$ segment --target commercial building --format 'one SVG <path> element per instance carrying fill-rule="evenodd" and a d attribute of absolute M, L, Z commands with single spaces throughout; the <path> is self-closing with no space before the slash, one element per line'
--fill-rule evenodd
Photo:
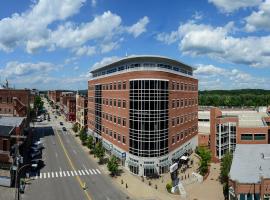
<path fill-rule="evenodd" d="M 49 100 L 53 102 L 55 104 L 58 102 L 60 102 L 60 98 L 62 91 L 60 90 L 54 90 L 52 91 L 48 91 L 48 96 Z"/>
<path fill-rule="evenodd" d="M 176 60 L 164 57 L 156 56 L 130 56 L 109 64 L 101 66 L 91 70 L 92 76 L 88 83 L 88 132 L 102 142 L 107 151 L 122 159 L 122 164 L 129 170 L 136 175 L 145 176 L 167 172 L 170 165 L 176 160 L 186 153 L 194 150 L 198 143 L 197 139 L 198 127 L 197 115 L 198 111 L 198 80 L 193 77 L 193 68 Z"/>
<path fill-rule="evenodd" d="M 265 111 L 248 109 L 226 109 L 212 108 L 204 111 L 199 111 L 199 130 L 202 129 L 206 130 L 206 127 L 210 128 L 210 139 L 209 137 L 210 148 L 212 152 L 212 160 L 218 162 L 228 150 L 234 152 L 236 144 L 270 144 L 270 118 L 269 114 Z"/>
<path fill-rule="evenodd" d="M 229 199 L 232 200 L 269 200 L 270 198 L 270 145 L 268 144 L 237 144 L 235 150 L 231 167 L 229 175 Z"/>
<path fill-rule="evenodd" d="M 0 115 L 11 116 L 17 116 L 24 117 L 28 117 L 30 113 L 30 101 L 31 95 L 30 90 L 24 89 L 19 89 L 3 88 L 5 89 L 0 89 Z"/>
<path fill-rule="evenodd" d="M 78 92 L 76 95 L 76 122 L 79 126 L 79 128 L 82 128 L 87 127 L 87 117 L 88 109 L 87 104 L 88 106 L 88 100 L 86 96 L 80 95 Z"/>
<path fill-rule="evenodd" d="M 75 121 L 76 119 L 76 98 L 74 92 L 62 92 L 60 96 L 60 110 L 64 115 L 66 120 L 69 121 Z"/>

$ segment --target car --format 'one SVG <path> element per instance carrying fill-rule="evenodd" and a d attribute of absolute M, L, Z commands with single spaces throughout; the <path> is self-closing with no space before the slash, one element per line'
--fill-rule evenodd
<path fill-rule="evenodd" d="M 60 125 L 63 125 L 63 122 L 60 122 Z"/>
<path fill-rule="evenodd" d="M 48 118 L 48 121 L 50 121 L 50 118 Z"/>
<path fill-rule="evenodd" d="M 64 131 L 66 131 L 68 130 L 64 127 L 62 127 L 63 132 Z"/>
<path fill-rule="evenodd" d="M 57 116 L 54 117 L 57 118 Z"/>
<path fill-rule="evenodd" d="M 37 152 L 32 152 L 30 155 L 32 159 L 40 155 L 41 155 L 41 151 L 35 151 Z"/>
<path fill-rule="evenodd" d="M 32 166 L 31 166 L 33 170 L 37 170 L 43 167 L 44 167 L 44 163 L 42 159 L 33 159 L 31 162 Z"/>
<path fill-rule="evenodd" d="M 39 149 L 39 150 L 44 148 L 44 146 L 42 142 L 40 141 L 35 142 L 32 146 L 34 148 Z"/>

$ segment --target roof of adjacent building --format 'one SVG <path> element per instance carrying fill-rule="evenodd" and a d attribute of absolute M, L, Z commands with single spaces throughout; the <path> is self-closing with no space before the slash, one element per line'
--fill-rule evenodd
<path fill-rule="evenodd" d="M 261 127 L 265 126 L 265 124 L 262 118 L 264 117 L 268 117 L 268 115 L 266 112 L 250 111 L 222 111 L 222 115 L 225 116 L 235 116 L 239 118 L 239 126 L 242 127 Z"/>
<path fill-rule="evenodd" d="M 13 129 L 14 129 L 14 126 L 8 126 L 0 125 L 0 136 L 4 137 L 8 137 Z"/>
<path fill-rule="evenodd" d="M 236 181 L 240 183 L 256 183 L 260 182 L 261 178 L 261 177 L 266 178 L 270 178 L 270 144 L 237 144 L 236 147 L 233 157 L 233 159 L 229 175 L 231 180 Z"/>
<path fill-rule="evenodd" d="M 209 135 L 210 135 L 210 122 L 198 122 L 198 134 Z"/>
<path fill-rule="evenodd" d="M 136 62 L 141 61 L 139 60 L 145 61 L 145 59 L 149 59 L 148 60 L 152 59 L 153 62 L 162 61 L 166 60 L 166 61 L 170 63 L 174 63 L 176 65 L 180 65 L 183 67 L 187 68 L 191 70 L 195 70 L 195 68 L 191 66 L 179 61 L 168 57 L 156 55 L 133 55 L 129 56 L 121 58 L 114 60 L 111 62 L 105 64 L 101 64 L 91 69 L 91 73 L 98 71 L 101 69 L 116 65 L 120 65 L 123 63 L 124 63 L 135 60 L 136 58 Z"/>
<path fill-rule="evenodd" d="M 23 121 L 26 118 L 24 117 L 15 117 L 11 116 L 13 117 L 9 116 L 0 116 L 0 125 L 3 126 L 11 126 L 16 127 L 20 126 Z"/>

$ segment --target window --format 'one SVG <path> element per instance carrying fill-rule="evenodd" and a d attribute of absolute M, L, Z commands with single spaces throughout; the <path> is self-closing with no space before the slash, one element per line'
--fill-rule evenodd
<path fill-rule="evenodd" d="M 122 143 L 125 144 L 126 144 L 126 141 L 125 136 L 122 136 Z"/>
<path fill-rule="evenodd" d="M 181 99 L 181 103 L 180 106 L 183 107 L 184 107 L 184 101 L 185 100 Z"/>
<path fill-rule="evenodd" d="M 177 90 L 181 89 L 180 88 L 180 85 L 178 81 L 177 83 Z"/>
<path fill-rule="evenodd" d="M 111 82 L 110 84 L 110 90 L 112 90 L 113 89 L 112 84 Z"/>
<path fill-rule="evenodd" d="M 179 108 L 180 106 L 180 101 L 181 100 L 177 99 L 177 103 L 176 107 Z"/>
<path fill-rule="evenodd" d="M 114 90 L 118 89 L 117 88 L 117 85 L 115 81 L 114 83 Z"/>
<path fill-rule="evenodd" d="M 110 106 L 112 106 L 112 99 L 110 99 Z"/>
<path fill-rule="evenodd" d="M 118 106 L 120 109 L 121 105 L 121 99 L 118 99 Z"/>
<path fill-rule="evenodd" d="M 114 133 L 114 139 L 116 139 L 116 135 L 117 135 L 115 131 Z"/>
<path fill-rule="evenodd" d="M 108 103 L 108 99 L 106 99 L 106 105 L 110 104 Z"/>
<path fill-rule="evenodd" d="M 108 129 L 109 128 L 106 128 L 106 132 L 107 136 L 109 132 Z"/>
<path fill-rule="evenodd" d="M 126 82 L 124 80 L 123 85 L 123 90 L 127 89 L 126 88 Z"/>
<path fill-rule="evenodd" d="M 172 100 L 172 108 L 175 108 L 175 100 Z"/>
<path fill-rule="evenodd" d="M 175 119 L 173 117 L 172 122 L 172 126 L 175 126 Z"/>
<path fill-rule="evenodd" d="M 177 117 L 177 125 L 181 124 L 180 123 L 180 117 Z"/>
<path fill-rule="evenodd" d="M 179 89 L 184 90 L 184 85 L 181 81 L 181 88 Z"/>
<path fill-rule="evenodd" d="M 253 135 L 251 134 L 241 134 L 241 140 L 253 140 Z"/>
<path fill-rule="evenodd" d="M 116 106 L 116 99 L 114 99 L 114 106 Z"/>
<path fill-rule="evenodd" d="M 123 118 L 123 120 L 122 125 L 125 126 L 126 126 L 126 118 Z"/>
<path fill-rule="evenodd" d="M 173 80 L 172 85 L 172 90 L 175 90 L 175 82 Z"/>
<path fill-rule="evenodd" d="M 116 123 L 117 119 L 116 121 L 116 116 L 114 116 L 114 123 Z"/>
<path fill-rule="evenodd" d="M 118 132 L 118 140 L 120 143 L 121 139 L 121 136 Z"/>
<path fill-rule="evenodd" d="M 266 139 L 266 135 L 264 134 L 254 134 L 254 140 L 265 140 Z"/>
<path fill-rule="evenodd" d="M 121 90 L 121 82 L 119 80 L 118 85 L 118 90 Z"/>
<path fill-rule="evenodd" d="M 123 108 L 126 108 L 126 100 L 123 100 L 122 102 L 123 104 Z"/>
<path fill-rule="evenodd" d="M 177 141 L 181 140 L 180 139 L 180 135 L 181 134 L 177 133 Z"/>
<path fill-rule="evenodd" d="M 118 125 L 121 125 L 121 117 L 118 117 Z"/>
<path fill-rule="evenodd" d="M 112 138 L 112 130 L 110 130 L 109 133 Z"/>
<path fill-rule="evenodd" d="M 172 136 L 172 144 L 176 143 L 175 142 L 175 138 L 176 137 Z"/>
<path fill-rule="evenodd" d="M 112 123 L 112 115 L 110 115 L 110 120 Z"/>

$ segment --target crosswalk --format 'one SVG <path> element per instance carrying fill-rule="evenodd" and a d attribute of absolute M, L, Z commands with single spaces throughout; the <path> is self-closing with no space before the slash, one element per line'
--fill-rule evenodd
<path fill-rule="evenodd" d="M 43 179 L 58 178 L 69 177 L 78 176 L 82 176 L 97 175 L 101 174 L 101 171 L 98 169 L 81 169 L 79 170 L 63 171 L 59 171 L 43 172 L 39 172 L 41 173 L 34 178 L 37 179 Z"/>
<path fill-rule="evenodd" d="M 72 133 L 68 131 L 59 131 L 58 134 L 61 135 L 72 135 Z"/>

